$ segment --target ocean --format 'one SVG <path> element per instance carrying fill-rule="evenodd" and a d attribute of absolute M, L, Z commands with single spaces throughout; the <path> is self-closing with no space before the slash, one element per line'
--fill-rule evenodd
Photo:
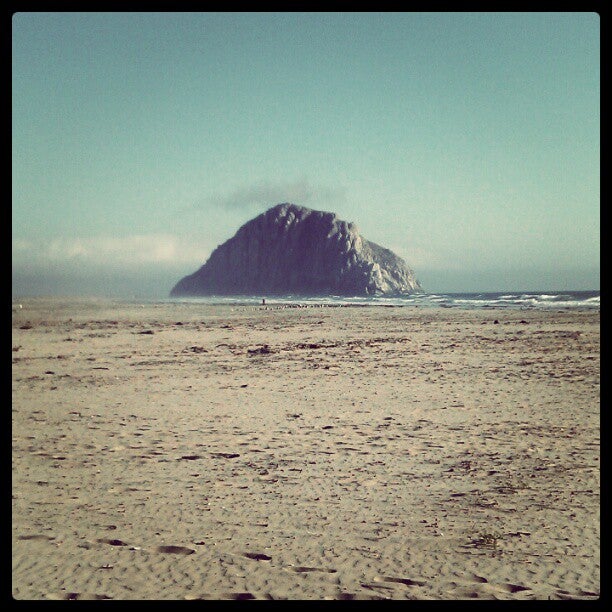
<path fill-rule="evenodd" d="M 293 295 L 277 296 L 217 296 L 195 297 L 173 297 L 161 301 L 165 303 L 193 303 L 235 305 L 261 305 L 264 298 L 267 305 L 307 306 L 316 305 L 341 306 L 345 305 L 362 306 L 372 305 L 393 306 L 413 306 L 434 308 L 485 309 L 545 309 L 568 310 L 566 309 L 595 310 L 600 309 L 600 290 L 594 291 L 534 291 L 463 293 L 428 293 L 399 296 L 348 297 L 344 296 L 297 296 Z"/>

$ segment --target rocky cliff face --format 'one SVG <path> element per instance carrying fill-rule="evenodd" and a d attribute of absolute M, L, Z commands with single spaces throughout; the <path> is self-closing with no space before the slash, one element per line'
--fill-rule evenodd
<path fill-rule="evenodd" d="M 404 294 L 420 292 L 421 288 L 412 271 L 403 260 L 390 251 L 361 237 L 355 225 L 338 219 L 335 214 L 285 203 L 277 205 L 243 225 L 233 237 L 215 249 L 206 263 L 194 273 L 181 279 L 171 291 L 171 296 L 240 295 L 331 295 L 358 296 L 388 294 Z"/>

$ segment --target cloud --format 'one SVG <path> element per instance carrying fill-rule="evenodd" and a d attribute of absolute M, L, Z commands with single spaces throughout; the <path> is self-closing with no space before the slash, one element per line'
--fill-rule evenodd
<path fill-rule="evenodd" d="M 212 249 L 202 245 L 187 246 L 176 237 L 168 234 L 152 234 L 150 235 L 132 235 L 121 237 L 112 236 L 61 238 L 56 238 L 45 242 L 19 239 L 14 239 L 12 245 L 13 267 L 63 267 L 84 266 L 133 268 L 144 265 L 176 266 L 181 265 L 202 265 Z"/>
<path fill-rule="evenodd" d="M 328 202 L 336 202 L 344 199 L 346 190 L 340 187 L 332 188 L 320 185 L 313 185 L 306 179 L 301 179 L 289 182 L 278 182 L 266 181 L 246 186 L 239 187 L 228 193 L 212 195 L 205 202 L 227 210 L 240 210 L 249 208 L 266 209 L 278 203 L 289 202 L 301 205 L 318 205 Z"/>

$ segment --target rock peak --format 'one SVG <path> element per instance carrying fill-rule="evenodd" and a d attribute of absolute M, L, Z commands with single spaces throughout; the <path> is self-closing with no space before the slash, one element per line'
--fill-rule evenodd
<path fill-rule="evenodd" d="M 263 214 L 267 216 L 270 215 L 276 217 L 283 218 L 292 215 L 294 219 L 302 220 L 311 215 L 314 214 L 318 216 L 328 216 L 333 219 L 337 218 L 336 214 L 331 212 L 319 211 L 303 206 L 291 203 L 280 203 L 270 208 Z"/>
<path fill-rule="evenodd" d="M 299 205 L 294 204 L 292 203 L 287 202 L 283 203 L 280 203 L 268 209 L 264 214 L 284 215 L 288 212 L 292 212 L 301 214 L 306 213 L 312 212 L 312 209 Z"/>

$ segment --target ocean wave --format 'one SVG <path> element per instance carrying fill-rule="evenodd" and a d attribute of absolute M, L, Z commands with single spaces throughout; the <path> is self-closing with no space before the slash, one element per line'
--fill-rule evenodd
<path fill-rule="evenodd" d="M 266 306 L 279 305 L 302 305 L 359 306 L 376 305 L 442 308 L 485 309 L 495 308 L 508 309 L 596 309 L 600 307 L 600 291 L 558 292 L 544 292 L 450 293 L 415 294 L 403 296 L 306 296 L 286 295 L 269 297 L 265 296 L 219 296 L 170 298 L 164 302 L 195 302 L 207 304 L 232 304 L 263 305 L 264 298 Z"/>

